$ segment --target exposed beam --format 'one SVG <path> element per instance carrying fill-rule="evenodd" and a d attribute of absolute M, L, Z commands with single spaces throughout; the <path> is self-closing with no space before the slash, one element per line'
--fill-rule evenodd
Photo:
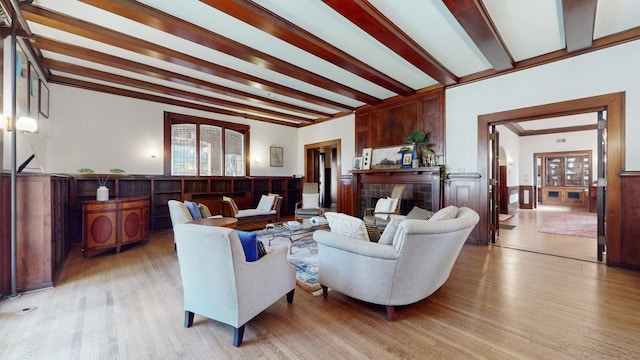
<path fill-rule="evenodd" d="M 133 72 L 178 84 L 190 86 L 209 91 L 236 98 L 243 101 L 256 103 L 294 112 L 307 114 L 315 116 L 326 117 L 332 116 L 332 114 L 285 103 L 283 102 L 208 82 L 199 78 L 195 78 L 115 56 L 69 44 L 60 42 L 42 36 L 38 36 L 33 40 L 33 45 L 42 50 L 56 53 L 124 70 Z"/>
<path fill-rule="evenodd" d="M 323 2 L 332 8 L 378 41 L 383 44 L 422 71 L 443 85 L 451 85 L 458 82 L 458 78 L 441 64 L 424 49 L 381 13 L 365 0 L 355 0 L 351 1 L 337 0 L 323 0 Z"/>
<path fill-rule="evenodd" d="M 171 34 L 248 62 L 254 65 L 274 71 L 312 85 L 328 90 L 346 97 L 366 103 L 379 103 L 380 99 L 309 71 L 303 68 L 279 59 L 273 56 L 230 39 L 138 2 L 126 0 L 80 0 L 83 2 L 101 9 Z"/>
<path fill-rule="evenodd" d="M 595 16 L 597 4 L 597 0 L 562 0 L 563 19 L 565 36 L 566 48 L 569 53 L 583 49 L 588 48 L 592 46 L 595 22 Z"/>
<path fill-rule="evenodd" d="M 458 22 L 473 41 L 485 57 L 496 71 L 502 71 L 513 67 L 512 60 L 486 10 L 480 1 L 472 0 L 443 0 L 444 3 Z"/>
<path fill-rule="evenodd" d="M 205 105 L 188 102 L 134 91 L 85 81 L 56 75 L 52 75 L 49 81 L 49 83 L 75 87 L 83 89 L 95 91 L 144 100 L 160 103 L 188 108 L 214 113 L 245 118 L 265 122 L 288 126 L 298 127 L 296 123 L 289 122 L 255 115 L 251 114 L 233 111 Z"/>
<path fill-rule="evenodd" d="M 222 66 L 131 36 L 98 26 L 86 21 L 70 17 L 35 6 L 30 5 L 23 8 L 23 14 L 27 20 L 110 45 L 121 48 L 150 57 L 216 76 L 248 86 L 282 95 L 321 106 L 335 109 L 339 111 L 353 111 L 353 107 L 294 89 L 238 71 Z"/>
<path fill-rule="evenodd" d="M 236 103 L 199 94 L 139 80 L 98 70 L 88 68 L 56 60 L 45 59 L 43 63 L 52 71 L 57 71 L 120 85 L 132 87 L 143 90 L 182 98 L 186 100 L 202 102 L 213 105 L 231 108 L 237 110 L 245 110 L 249 112 L 268 116 L 272 116 L 299 122 L 312 122 L 307 118 L 291 115 L 271 110 L 243 104 Z"/>
<path fill-rule="evenodd" d="M 202 2 L 240 20 L 305 51 L 329 62 L 341 68 L 402 96 L 408 96 L 414 94 L 414 90 L 343 51 L 305 30 L 272 12 L 251 1 L 239 0 L 230 0 L 226 1 L 216 0 L 199 0 Z"/>

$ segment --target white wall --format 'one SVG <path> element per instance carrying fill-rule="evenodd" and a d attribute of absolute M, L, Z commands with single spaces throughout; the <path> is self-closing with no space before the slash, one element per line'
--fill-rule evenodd
<path fill-rule="evenodd" d="M 50 126 L 47 138 L 48 157 L 46 163 L 46 171 L 54 173 L 75 173 L 79 168 L 89 167 L 100 173 L 104 173 L 113 168 L 121 168 L 132 174 L 163 174 L 163 162 L 164 112 L 167 111 L 250 125 L 251 176 L 289 176 L 297 171 L 298 158 L 296 154 L 298 141 L 296 128 L 276 125 L 234 117 L 220 115 L 184 108 L 63 86 L 50 85 L 51 109 Z M 269 167 L 269 149 L 271 145 L 284 147 L 284 167 Z M 155 159 L 150 157 L 150 150 L 156 151 L 158 155 Z M 261 161 L 255 164 L 255 156 L 260 157 Z"/>
<path fill-rule="evenodd" d="M 640 62 L 640 40 L 522 71 L 452 88 L 446 89 L 446 143 L 448 170 L 455 172 L 477 172 L 477 119 L 479 115 L 593 96 L 626 91 L 626 170 L 640 170 L 640 142 L 635 140 L 635 135 L 640 134 L 640 87 L 640 72 L 637 67 Z"/>
<path fill-rule="evenodd" d="M 334 119 L 315 125 L 300 128 L 298 134 L 299 138 L 298 149 L 297 153 L 300 154 L 298 161 L 298 168 L 301 174 L 304 168 L 304 157 L 303 159 L 304 147 L 307 144 L 311 144 L 330 140 L 341 139 L 341 158 L 337 160 L 341 161 L 341 175 L 346 175 L 350 174 L 355 147 L 355 115 L 351 114 L 343 117 Z"/>
<path fill-rule="evenodd" d="M 520 157 L 520 142 L 521 138 L 516 135 L 505 127 L 503 126 L 496 126 L 496 130 L 500 133 L 499 137 L 500 147 L 504 149 L 505 154 L 504 158 L 500 155 L 500 165 L 507 165 L 507 173 L 506 186 L 516 186 L 520 185 L 518 178 L 518 173 L 521 166 Z M 512 164 L 509 164 L 509 160 L 512 160 Z"/>

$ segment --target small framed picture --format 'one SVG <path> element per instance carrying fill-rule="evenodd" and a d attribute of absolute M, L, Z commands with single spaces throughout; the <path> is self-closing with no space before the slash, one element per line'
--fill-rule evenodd
<path fill-rule="evenodd" d="M 362 163 L 361 169 L 368 170 L 371 168 L 371 164 L 372 148 L 364 148 L 363 150 L 362 159 Z"/>
<path fill-rule="evenodd" d="M 362 166 L 363 157 L 355 157 L 353 158 L 352 169 L 355 170 L 359 170 L 363 167 Z"/>
<path fill-rule="evenodd" d="M 270 149 L 270 166 L 273 167 L 283 167 L 283 147 L 279 147 L 271 146 Z"/>
<path fill-rule="evenodd" d="M 409 152 L 410 153 L 402 153 L 402 158 L 401 167 L 404 168 L 411 168 L 412 166 L 412 156 L 413 154 Z"/>

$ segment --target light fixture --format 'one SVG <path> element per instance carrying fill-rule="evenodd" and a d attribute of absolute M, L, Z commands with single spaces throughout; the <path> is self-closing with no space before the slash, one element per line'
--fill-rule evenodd
<path fill-rule="evenodd" d="M 259 156 L 257 156 L 254 158 L 254 162 L 256 163 L 260 163 L 261 160 Z"/>
<path fill-rule="evenodd" d="M 16 126 L 15 126 L 17 131 L 22 132 L 28 132 L 32 133 L 37 131 L 38 129 L 38 124 L 36 120 L 30 117 L 24 116 L 21 117 L 17 119 Z"/>
<path fill-rule="evenodd" d="M 15 125 L 18 132 L 28 132 L 32 133 L 38 131 L 38 125 L 36 120 L 30 117 L 23 116 L 19 118 Z M 8 131 L 12 131 L 14 127 L 11 117 L 7 117 L 0 113 L 0 128 Z"/>
<path fill-rule="evenodd" d="M 151 149 L 149 152 L 149 156 L 152 158 L 156 158 L 157 156 L 157 151 L 155 149 Z"/>

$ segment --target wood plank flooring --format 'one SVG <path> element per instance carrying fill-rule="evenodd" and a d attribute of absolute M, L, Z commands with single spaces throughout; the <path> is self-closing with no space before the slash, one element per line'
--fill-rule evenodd
<path fill-rule="evenodd" d="M 336 292 L 330 292 L 327 300 L 298 289 L 290 306 L 283 298 L 247 324 L 243 345 L 239 348 L 232 347 L 232 327 L 196 315 L 193 328 L 184 329 L 181 284 L 171 232 L 154 233 L 148 242 L 126 248 L 119 254 L 107 253 L 83 261 L 78 247 L 74 249 L 54 287 L 0 302 L 0 358 L 7 359 L 325 359 L 638 359 L 640 353 L 640 273 L 589 262 L 495 246 L 488 247 L 465 245 L 448 281 L 432 296 L 415 304 L 397 308 L 395 322 L 386 322 L 384 308 L 354 300 Z M 18 315 L 21 309 L 37 307 L 34 311 Z"/>

